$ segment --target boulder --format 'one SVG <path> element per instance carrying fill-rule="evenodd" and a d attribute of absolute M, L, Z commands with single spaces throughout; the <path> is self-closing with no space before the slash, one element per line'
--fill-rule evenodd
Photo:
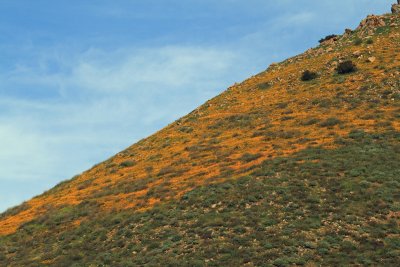
<path fill-rule="evenodd" d="M 367 18 L 362 21 L 357 29 L 370 28 L 375 28 L 385 26 L 387 25 L 381 16 L 372 15 L 368 15 Z"/>
<path fill-rule="evenodd" d="M 368 15 L 367 18 L 362 21 L 358 27 L 357 30 L 359 30 L 362 35 L 370 35 L 374 34 L 375 30 L 380 27 L 386 26 L 386 24 L 382 16 L 370 15 Z"/>
<path fill-rule="evenodd" d="M 353 52 L 353 56 L 356 57 L 358 57 L 362 54 L 361 51 L 357 50 L 358 51 Z"/>
<path fill-rule="evenodd" d="M 391 10 L 393 14 L 400 14 L 400 3 L 398 4 L 393 4 Z M 400 1 L 400 0 L 398 1 L 399 3 Z"/>
<path fill-rule="evenodd" d="M 343 37 L 348 37 L 352 35 L 354 31 L 350 29 L 345 29 L 345 34 L 344 32 Z"/>

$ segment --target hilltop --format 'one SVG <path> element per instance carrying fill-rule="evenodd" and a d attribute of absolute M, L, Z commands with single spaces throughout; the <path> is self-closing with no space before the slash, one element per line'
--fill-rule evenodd
<path fill-rule="evenodd" d="M 103 162 L 44 193 L 0 215 L 0 266 L 233 266 L 346 265 L 396 265 L 400 259 L 400 57 L 400 17 L 394 9 L 394 14 L 367 17 L 356 30 L 348 30 L 342 35 L 323 38 L 320 45 L 302 54 L 270 66 L 264 71 L 228 89 L 179 120 Z"/>

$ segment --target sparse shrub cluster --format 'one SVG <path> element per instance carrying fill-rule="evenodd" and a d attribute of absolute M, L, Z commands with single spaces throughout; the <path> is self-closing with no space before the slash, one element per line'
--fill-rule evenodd
<path fill-rule="evenodd" d="M 272 83 L 270 82 L 264 82 L 257 85 L 258 90 L 259 89 L 262 90 L 266 90 L 272 87 Z"/>
<path fill-rule="evenodd" d="M 124 168 L 129 167 L 131 167 L 135 165 L 136 163 L 134 161 L 130 160 L 128 160 L 121 162 L 119 165 L 119 166 Z"/>
<path fill-rule="evenodd" d="M 336 70 L 338 74 L 346 74 L 351 73 L 357 71 L 357 69 L 356 64 L 351 61 L 352 60 L 349 60 L 342 62 L 337 66 Z M 308 81 L 316 79 L 318 76 L 319 75 L 315 72 L 309 70 L 305 70 L 302 74 L 300 79 L 302 80 L 300 81 Z M 338 80 L 338 83 L 340 83 L 340 80 Z"/>
<path fill-rule="evenodd" d="M 241 161 L 246 162 L 250 162 L 255 160 L 261 157 L 261 154 L 257 153 L 258 154 L 245 153 L 245 155 L 244 153 L 240 159 Z"/>
<path fill-rule="evenodd" d="M 239 114 L 237 115 L 232 115 L 225 118 L 219 119 L 213 124 L 207 127 L 210 129 L 215 130 L 234 128 L 241 128 L 241 129 L 249 127 L 252 124 L 253 118 L 257 116 L 257 114 Z"/>
<path fill-rule="evenodd" d="M 185 133 L 189 133 L 193 132 L 193 128 L 189 126 L 183 126 L 179 128 L 179 131 Z"/>
<path fill-rule="evenodd" d="M 342 123 L 342 121 L 334 117 L 329 117 L 331 118 L 328 118 L 324 121 L 319 124 L 322 127 L 332 127 Z"/>
<path fill-rule="evenodd" d="M 319 122 L 320 120 L 316 118 L 310 118 L 306 120 L 300 123 L 302 124 L 300 125 L 307 126 L 313 125 Z"/>
<path fill-rule="evenodd" d="M 370 39 L 367 39 L 366 43 L 369 44 L 373 44 L 374 42 L 372 38 L 368 38 Z"/>
<path fill-rule="evenodd" d="M 355 72 L 357 69 L 356 65 L 350 60 L 348 60 L 346 61 L 342 62 L 338 64 L 337 70 L 338 74 L 345 74 Z"/>
<path fill-rule="evenodd" d="M 319 75 L 315 72 L 313 72 L 309 70 L 305 70 L 302 74 L 301 79 L 303 81 L 309 81 L 317 78 L 318 76 Z"/>
<path fill-rule="evenodd" d="M 353 44 L 357 46 L 362 44 L 363 42 L 363 40 L 361 38 L 357 37 L 353 42 Z"/>
<path fill-rule="evenodd" d="M 170 174 L 176 171 L 172 166 L 167 166 L 162 168 L 161 168 L 158 173 L 158 176 L 161 176 L 165 175 Z"/>

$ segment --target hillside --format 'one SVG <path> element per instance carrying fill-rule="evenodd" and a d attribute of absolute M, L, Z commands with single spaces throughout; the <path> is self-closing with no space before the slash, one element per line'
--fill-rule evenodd
<path fill-rule="evenodd" d="M 105 161 L 23 204 L 0 214 L 0 266 L 258 266 L 321 265 L 325 266 L 364 265 L 396 266 L 400 259 L 400 14 L 388 14 L 381 16 L 370 16 L 354 31 L 347 30 L 344 35 L 327 38 L 317 47 L 277 64 L 239 84 L 234 85 L 189 114 Z M 340 64 L 350 60 L 356 65 L 354 71 L 340 74 Z M 302 76 L 306 70 L 315 75 Z"/>

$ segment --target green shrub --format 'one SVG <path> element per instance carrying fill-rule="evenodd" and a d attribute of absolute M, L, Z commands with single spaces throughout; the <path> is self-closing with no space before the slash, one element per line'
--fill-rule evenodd
<path fill-rule="evenodd" d="M 159 172 L 158 171 L 158 176 L 160 176 L 168 174 L 175 172 L 175 169 L 171 166 L 168 166 L 161 168 Z"/>
<path fill-rule="evenodd" d="M 341 123 L 341 120 L 338 119 L 334 117 L 331 117 L 327 119 L 319 124 L 320 126 L 325 127 L 332 127 Z"/>
<path fill-rule="evenodd" d="M 127 160 L 119 164 L 119 166 L 124 168 L 127 167 L 131 167 L 135 165 L 136 163 L 133 161 L 131 160 Z"/>
<path fill-rule="evenodd" d="M 189 133 L 193 132 L 193 128 L 189 126 L 181 126 L 183 127 L 179 128 L 179 131 L 185 133 Z"/>
<path fill-rule="evenodd" d="M 320 120 L 317 118 L 311 118 L 306 120 L 300 123 L 302 124 L 300 125 L 307 126 L 313 125 L 319 122 Z"/>
<path fill-rule="evenodd" d="M 13 216 L 30 208 L 30 205 L 26 202 L 25 202 L 20 205 L 12 208 L 10 208 L 4 212 L 0 214 L 0 218 L 4 218 L 9 216 Z"/>
<path fill-rule="evenodd" d="M 241 156 L 240 160 L 244 162 L 250 162 L 255 160 L 261 157 L 261 153 L 260 155 L 259 153 L 255 154 L 246 153 Z"/>
<path fill-rule="evenodd" d="M 301 80 L 304 81 L 309 81 L 317 78 L 317 73 L 307 70 L 306 70 L 302 73 Z"/>
<path fill-rule="evenodd" d="M 353 44 L 359 46 L 357 45 L 361 45 L 363 41 L 362 40 L 361 38 L 356 38 L 353 42 Z"/>
<path fill-rule="evenodd" d="M 338 74 L 345 74 L 355 72 L 357 69 L 356 65 L 350 60 L 348 60 L 343 62 L 338 65 L 337 70 Z"/>
<path fill-rule="evenodd" d="M 268 88 L 272 87 L 272 83 L 270 82 L 264 82 L 257 85 L 257 87 L 258 89 L 263 90 L 270 89 Z"/>

